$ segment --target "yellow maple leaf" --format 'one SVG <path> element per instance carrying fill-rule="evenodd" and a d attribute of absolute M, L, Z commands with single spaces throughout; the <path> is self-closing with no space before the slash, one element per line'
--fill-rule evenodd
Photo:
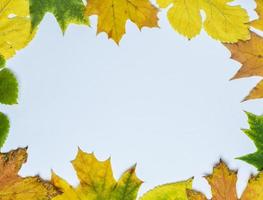
<path fill-rule="evenodd" d="M 53 172 L 52 179 L 52 183 L 56 186 L 62 190 L 63 194 L 58 196 L 54 198 L 54 200 L 77 199 L 75 200 L 84 199 L 92 200 L 99 199 L 105 199 L 105 200 L 122 195 L 126 196 L 127 199 L 137 196 L 138 189 L 143 182 L 137 178 L 135 172 L 135 166 L 125 172 L 122 176 L 118 182 L 114 179 L 113 174 L 111 167 L 110 159 L 103 161 L 98 161 L 94 155 L 85 153 L 81 150 L 79 150 L 76 159 L 72 163 L 77 173 L 77 175 L 80 181 L 80 185 L 75 189 L 71 186 L 64 180 L 58 176 Z"/>
<path fill-rule="evenodd" d="M 237 172 L 229 169 L 226 164 L 222 161 L 220 161 L 220 163 L 214 167 L 213 173 L 210 175 L 205 177 L 209 184 L 210 184 L 212 192 L 212 199 L 215 200 L 238 200 L 236 189 L 237 177 Z M 261 171 L 257 176 L 251 177 L 246 188 L 241 197 L 240 200 L 262 200 L 263 196 L 263 190 L 262 192 L 263 182 L 263 174 Z M 190 200 L 207 200 L 207 199 L 204 194 L 200 192 L 192 190 L 188 190 L 187 192 L 188 198 Z"/>
<path fill-rule="evenodd" d="M 113 176 L 110 159 L 105 161 L 101 161 L 97 160 L 93 153 L 91 154 L 86 153 L 79 149 L 76 159 L 72 162 L 73 166 L 76 171 L 78 178 L 80 181 L 79 187 L 75 188 L 70 185 L 64 180 L 58 176 L 54 172 L 52 175 L 52 183 L 57 187 L 63 192 L 61 195 L 56 196 L 53 200 L 96 200 L 100 199 L 107 200 L 136 200 L 138 191 L 143 181 L 137 178 L 135 171 L 135 166 L 132 167 L 125 172 L 117 182 Z M 157 200 L 162 199 L 171 200 L 178 199 L 183 200 L 187 200 L 186 189 L 192 189 L 192 179 L 190 179 L 185 181 L 163 185 L 159 186 L 148 192 L 139 199 L 142 200 Z"/>
<path fill-rule="evenodd" d="M 1 153 L 0 156 L 0 199 L 3 200 L 49 200 L 51 199 L 59 193 L 52 184 L 48 182 L 43 180 L 39 176 L 32 177 L 28 177 L 24 178 L 19 176 L 18 173 L 23 163 L 25 163 L 27 159 L 26 149 L 18 149 L 7 153 Z"/>
<path fill-rule="evenodd" d="M 256 0 L 257 5 L 256 12 L 257 12 L 259 17 L 258 19 L 251 22 L 251 26 L 253 26 L 255 28 L 263 31 L 263 0 Z"/>
<path fill-rule="evenodd" d="M 98 33 L 104 32 L 108 34 L 108 37 L 113 39 L 116 43 L 120 43 L 119 42 L 125 33 L 125 28 L 127 20 L 130 20 L 137 25 L 140 29 L 143 27 L 158 27 L 158 16 L 157 18 L 158 9 L 151 4 L 149 0 L 88 0 L 85 12 L 85 16 L 98 15 L 98 19 L 97 32 Z"/>
<path fill-rule="evenodd" d="M 31 22 L 29 18 L 29 0 L 1 0 L 0 7 L 0 55 L 4 56 L 5 60 L 11 57 L 15 54 L 17 50 L 19 50 L 23 48 L 30 42 L 34 35 L 31 31 Z"/>
<path fill-rule="evenodd" d="M 202 28 L 202 24 L 208 34 L 213 38 L 222 42 L 234 43 L 240 40 L 247 40 L 250 38 L 249 31 L 249 27 L 247 24 L 249 21 L 249 17 L 247 13 L 244 9 L 239 6 L 231 6 L 227 4 L 234 0 L 167 0 L 156 0 L 161 8 L 165 8 L 171 5 L 173 6 L 168 10 L 167 16 L 169 21 L 172 26 L 176 31 L 190 39 L 198 35 Z M 202 10 L 206 13 L 206 17 L 203 24 L 201 15 L 200 11 Z"/>
<path fill-rule="evenodd" d="M 255 33 L 251 32 L 251 40 L 244 42 L 241 41 L 235 44 L 225 44 L 226 47 L 230 50 L 232 54 L 231 58 L 235 60 L 236 60 L 242 64 L 242 66 L 236 74 L 232 79 L 244 78 L 245 77 L 258 76 L 263 77 L 263 38 Z M 250 93 L 244 100 L 245 101 L 251 99 L 263 98 L 263 81 L 260 81 L 259 83 Z"/>

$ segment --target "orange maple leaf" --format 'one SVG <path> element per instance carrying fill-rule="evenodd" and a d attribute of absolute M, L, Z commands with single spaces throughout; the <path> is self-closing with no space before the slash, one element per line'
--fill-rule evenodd
<path fill-rule="evenodd" d="M 255 76 L 263 77 L 263 38 L 255 33 L 251 32 L 251 40 L 247 41 L 239 41 L 238 43 L 232 44 L 223 44 L 231 51 L 232 55 L 231 58 L 241 63 L 243 65 L 232 79 L 236 79 L 248 77 Z M 244 100 L 263 98 L 263 80 L 261 80 L 257 85 L 250 93 Z"/>

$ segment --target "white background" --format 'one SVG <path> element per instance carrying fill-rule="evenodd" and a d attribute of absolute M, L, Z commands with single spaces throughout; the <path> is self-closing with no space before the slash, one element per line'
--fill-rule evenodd
<path fill-rule="evenodd" d="M 246 184 L 247 178 L 255 169 L 241 161 L 235 160 L 236 157 L 253 152 L 255 148 L 252 143 L 239 129 L 248 127 L 244 110 L 259 114 L 263 111 L 262 100 L 239 103 L 257 82 L 258 78 L 229 81 L 241 65 L 230 59 L 230 53 L 218 42 L 213 40 L 204 32 L 196 38 L 190 41 L 179 35 L 169 26 L 165 12 L 160 13 L 160 29 L 143 29 L 141 33 L 132 22 L 127 22 L 127 34 L 118 47 L 103 34 L 96 36 L 96 17 L 92 17 L 92 28 L 71 25 L 63 38 L 53 15 L 47 15 L 40 27 L 37 36 L 29 46 L 8 62 L 8 66 L 16 73 L 20 84 L 19 106 L 1 106 L 1 110 L 8 114 L 12 123 L 10 135 L 3 150 L 6 151 L 19 147 L 29 146 L 29 161 L 21 170 L 22 175 L 39 174 L 45 178 L 49 178 L 51 169 L 68 180 L 72 185 L 77 185 L 78 181 L 70 162 L 75 157 L 78 146 L 88 152 L 94 151 L 100 160 L 112 156 L 112 165 L 117 179 L 126 168 L 136 163 L 138 176 L 145 181 L 140 194 L 159 184 L 182 180 L 196 176 L 194 187 L 209 194 L 209 188 L 202 176 L 210 172 L 214 164 L 221 158 L 227 161 L 232 168 L 239 169 L 242 180 L 238 182 L 239 195 Z M 238 1 L 249 10 L 252 18 L 256 18 L 253 1 Z"/>

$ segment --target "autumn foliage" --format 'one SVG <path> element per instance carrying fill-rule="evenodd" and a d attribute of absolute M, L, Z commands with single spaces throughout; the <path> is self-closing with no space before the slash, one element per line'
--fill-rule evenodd
<path fill-rule="evenodd" d="M 220 163 L 215 166 L 212 174 L 205 177 L 211 187 L 212 195 L 212 199 L 215 200 L 237 200 L 239 199 L 236 191 L 237 179 L 237 171 L 230 170 L 226 164 L 222 161 L 220 161 Z M 240 200 L 261 200 L 263 194 L 262 189 L 263 179 L 263 175 L 261 171 L 257 176 L 253 176 L 249 179 L 248 184 L 243 193 L 241 196 Z M 187 190 L 187 195 L 189 200 L 207 200 L 206 196 L 200 192 L 193 190 Z"/>
<path fill-rule="evenodd" d="M 241 67 L 232 79 L 248 78 L 254 76 L 263 77 L 263 37 L 254 30 L 263 31 L 263 0 L 255 0 L 258 19 L 250 20 L 247 11 L 240 6 L 231 4 L 234 0 L 158 0 L 154 2 L 147 0 L 89 0 L 85 3 L 81 0 L 0 0 L 0 104 L 11 105 L 18 103 L 18 82 L 13 72 L 7 68 L 6 61 L 14 56 L 16 52 L 26 47 L 34 38 L 40 24 L 47 13 L 53 13 L 64 35 L 70 24 L 90 26 L 89 20 L 90 16 L 97 16 L 97 34 L 103 32 L 118 45 L 126 33 L 126 24 L 129 20 L 140 29 L 147 28 L 160 28 L 158 22 L 158 13 L 167 10 L 167 18 L 171 26 L 175 31 L 188 39 L 194 39 L 203 29 L 212 38 L 223 44 L 231 52 L 231 58 L 240 63 Z M 100 161 L 94 155 L 79 150 L 76 158 L 72 163 L 79 180 L 79 185 L 75 187 L 52 171 L 52 179 L 47 181 L 38 176 L 22 177 L 18 174 L 20 169 L 27 159 L 27 148 L 21 148 L 5 153 L 0 153 L 0 200 L 129 200 L 138 200 L 138 191 L 143 183 L 136 175 L 136 166 L 133 166 L 124 172 L 118 181 L 114 177 L 110 160 Z M 243 132 L 255 143 L 258 151 L 238 158 L 256 167 L 259 171 L 258 175 L 251 177 L 240 199 L 245 200 L 263 200 L 263 178 L 261 170 L 263 169 L 263 117 L 247 113 L 250 127 Z M 205 177 L 210 185 L 213 200 L 239 200 L 236 190 L 237 172 L 230 170 L 225 162 L 221 161 L 215 166 L 212 174 Z M 193 178 L 186 180 L 159 186 L 146 193 L 139 199 L 144 200 L 207 200 L 206 196 L 200 192 L 192 189 Z M 0 147 L 2 147 L 8 135 L 9 127 L 9 119 L 5 114 L 0 112 Z M 263 98 L 263 79 L 251 91 L 243 101 Z"/>
<path fill-rule="evenodd" d="M 0 154 L 0 168 L 1 172 L 0 179 L 0 199 L 3 200 L 39 200 L 94 200 L 98 199 L 109 200 L 134 200 L 138 199 L 138 191 L 143 183 L 136 175 L 136 166 L 133 166 L 124 172 L 118 181 L 115 180 L 112 169 L 110 159 L 103 161 L 99 161 L 94 154 L 86 153 L 79 149 L 77 156 L 72 162 L 74 168 L 80 182 L 78 186 L 74 187 L 53 172 L 51 181 L 45 181 L 38 176 L 28 177 L 19 177 L 18 172 L 25 161 L 26 163 L 27 154 L 25 149 L 20 149 Z M 214 167 L 212 174 L 205 177 L 211 187 L 212 199 L 217 200 L 237 200 L 239 199 L 236 191 L 237 177 L 237 172 L 229 169 L 225 162 L 221 161 Z M 206 196 L 192 188 L 193 178 L 178 182 L 166 184 L 158 186 L 147 192 L 139 198 L 141 200 L 207 200 Z M 263 175 L 260 171 L 256 176 L 252 176 L 248 182 L 248 184 L 243 193 L 240 200 L 261 200 L 263 193 L 262 189 L 263 185 Z"/>
<path fill-rule="evenodd" d="M 51 183 L 42 179 L 38 176 L 26 177 L 22 177 L 18 175 L 18 173 L 22 166 L 27 160 L 27 154 L 26 149 L 19 148 L 19 149 L 5 153 L 0 153 L 0 199 L 3 200 L 34 200 L 40 199 L 43 200 L 49 200 L 51 199 L 60 193 Z"/>

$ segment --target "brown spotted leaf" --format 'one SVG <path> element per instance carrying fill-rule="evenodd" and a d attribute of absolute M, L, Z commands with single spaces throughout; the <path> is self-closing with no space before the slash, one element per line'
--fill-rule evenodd
<path fill-rule="evenodd" d="M 56 196 L 58 192 L 54 186 L 50 183 L 41 179 L 41 178 L 37 176 L 33 177 L 22 177 L 18 175 L 20 169 L 27 159 L 27 153 L 25 148 L 20 148 L 11 152 L 7 153 L 0 153 L 0 199 L 3 200 L 49 200 Z"/>

